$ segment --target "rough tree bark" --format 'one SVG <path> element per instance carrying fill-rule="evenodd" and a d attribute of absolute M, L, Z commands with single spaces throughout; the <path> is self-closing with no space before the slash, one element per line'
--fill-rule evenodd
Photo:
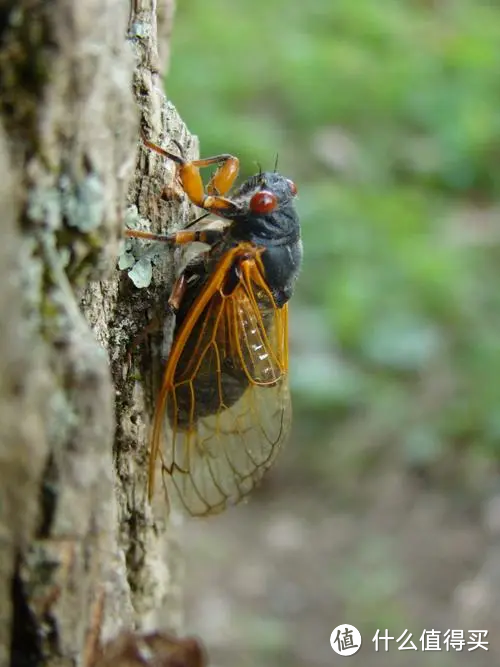
<path fill-rule="evenodd" d="M 140 354 L 140 378 L 127 370 L 126 352 L 131 340 L 169 289 L 172 275 L 170 256 L 153 257 L 152 284 L 147 291 L 136 288 L 126 271 L 115 270 L 125 219 L 165 229 L 182 225 L 189 212 L 187 203 L 160 200 L 164 185 L 172 181 L 173 167 L 138 146 L 139 124 L 153 140 L 165 144 L 175 138 L 190 156 L 197 148 L 173 107 L 163 98 L 161 74 L 167 44 L 158 59 L 156 0 L 135 0 L 131 9 L 122 0 L 4 0 L 0 8 L 0 200 L 2 235 L 0 259 L 0 665 L 85 665 L 97 630 L 103 642 L 123 628 L 180 628 L 178 556 L 171 528 L 153 516 L 146 499 L 147 415 L 151 409 L 158 363 L 150 358 L 159 345 Z M 147 258 L 135 265 L 137 248 L 128 248 L 122 265 L 138 272 L 151 264 Z M 162 0 L 162 34 L 169 35 L 173 2 Z"/>

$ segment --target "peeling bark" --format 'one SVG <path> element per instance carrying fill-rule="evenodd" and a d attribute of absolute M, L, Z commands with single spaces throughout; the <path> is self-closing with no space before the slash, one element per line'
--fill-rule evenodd
<path fill-rule="evenodd" d="M 156 3 L 152 0 L 136 0 L 130 13 L 126 4 L 117 0 L 54 0 L 11 0 L 0 7 L 0 170 L 0 206 L 2 214 L 0 324 L 0 665 L 90 665 L 93 643 L 114 637 L 121 628 L 179 630 L 180 621 L 178 548 L 165 519 L 154 517 L 146 499 L 146 467 L 148 447 L 148 422 L 159 372 L 159 340 L 145 347 L 130 373 L 125 358 L 131 340 L 166 297 L 171 285 L 173 259 L 166 252 L 153 268 L 150 289 L 138 290 L 125 272 L 115 270 L 122 228 L 127 216 L 134 216 L 163 231 L 183 224 L 190 211 L 187 203 L 161 201 L 160 194 L 173 177 L 172 166 L 138 146 L 139 122 L 152 139 L 165 145 L 175 138 L 191 156 L 197 147 L 176 112 L 163 95 L 157 44 Z M 163 0 L 163 16 L 172 17 L 172 2 Z"/>

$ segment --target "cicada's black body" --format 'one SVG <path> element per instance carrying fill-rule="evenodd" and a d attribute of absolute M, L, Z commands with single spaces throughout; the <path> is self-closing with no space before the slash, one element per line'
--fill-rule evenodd
<path fill-rule="evenodd" d="M 209 277 L 216 271 L 220 258 L 243 243 L 250 243 L 263 251 L 261 256 L 265 279 L 272 296 L 272 300 L 264 290 L 255 288 L 254 293 L 266 332 L 273 323 L 275 310 L 284 306 L 292 295 L 302 260 L 302 245 L 299 220 L 290 191 L 289 181 L 279 174 L 272 172 L 259 174 L 247 180 L 235 194 L 232 201 L 241 205 L 244 211 L 230 220 L 223 236 L 208 252 L 189 264 L 185 270 L 187 288 L 177 315 L 174 339 L 188 316 L 195 301 L 204 288 Z M 197 376 L 193 386 L 197 398 L 194 415 L 191 414 L 191 388 L 182 384 L 182 378 L 196 351 L 203 330 L 213 330 L 215 322 L 211 321 L 217 311 L 211 303 L 193 327 L 177 364 L 174 380 L 179 388 L 176 392 L 177 403 L 175 408 L 171 405 L 169 415 L 170 421 L 176 412 L 178 426 L 187 426 L 192 418 L 204 417 L 217 412 L 220 408 L 221 395 L 224 407 L 229 408 L 240 399 L 248 387 L 248 380 L 241 357 L 229 354 L 220 359 L 220 390 L 214 381 L 212 371 Z M 253 214 L 245 205 L 260 188 L 275 193 L 280 202 L 279 207 L 266 215 Z M 221 299 L 230 296 L 240 280 L 239 265 L 241 259 L 238 255 L 224 278 L 221 294 L 213 298 Z M 225 342 L 225 349 L 229 348 L 228 341 L 217 340 L 219 345 Z"/>

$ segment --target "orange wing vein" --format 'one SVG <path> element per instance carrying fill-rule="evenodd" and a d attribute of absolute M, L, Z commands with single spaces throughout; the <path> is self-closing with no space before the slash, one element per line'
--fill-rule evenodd
<path fill-rule="evenodd" d="M 242 251 L 240 247 L 231 250 L 223 257 L 194 304 L 176 336 L 165 370 L 154 417 L 149 476 L 150 498 L 153 494 L 158 458 L 168 503 L 175 502 L 194 516 L 214 514 L 245 497 L 273 463 L 290 430 L 291 406 L 288 385 L 288 307 L 277 308 L 265 280 L 259 252 L 253 249 L 254 257 L 241 260 L 238 283 L 229 295 L 222 290 L 227 272 Z M 164 440 L 164 421 L 171 427 Z"/>

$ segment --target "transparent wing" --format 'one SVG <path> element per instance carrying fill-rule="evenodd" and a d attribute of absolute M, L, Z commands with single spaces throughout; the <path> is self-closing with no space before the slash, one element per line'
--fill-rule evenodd
<path fill-rule="evenodd" d="M 288 384 L 288 312 L 286 304 L 282 309 L 276 308 L 258 263 L 254 259 L 242 261 L 239 282 L 230 294 L 224 294 L 222 276 L 214 278 L 200 297 L 204 308 L 194 307 L 192 316 L 187 318 L 177 338 L 182 340 L 182 349 L 173 350 L 165 372 L 164 389 L 157 408 L 155 424 L 166 417 L 170 428 L 152 450 L 152 465 L 157 451 L 161 462 L 162 481 L 170 502 L 180 503 L 190 514 L 198 516 L 216 513 L 246 496 L 273 463 L 289 432 L 291 417 L 291 408 Z M 161 430 L 157 425 L 157 438 Z"/>

